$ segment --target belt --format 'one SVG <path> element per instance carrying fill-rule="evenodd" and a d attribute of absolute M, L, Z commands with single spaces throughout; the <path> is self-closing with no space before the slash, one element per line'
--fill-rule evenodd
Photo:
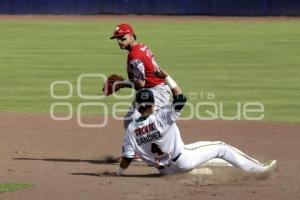
<path fill-rule="evenodd" d="M 182 153 L 179 153 L 177 156 L 170 160 L 173 162 L 176 162 L 178 160 Z M 170 165 L 166 165 L 168 166 L 160 166 L 156 168 L 158 169 L 164 169 Z"/>
<path fill-rule="evenodd" d="M 179 154 L 171 160 L 174 162 L 176 162 L 181 155 L 183 153 L 179 153 Z"/>

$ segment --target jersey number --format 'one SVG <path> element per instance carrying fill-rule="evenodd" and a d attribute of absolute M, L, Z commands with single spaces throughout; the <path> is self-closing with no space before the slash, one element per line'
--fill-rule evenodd
<path fill-rule="evenodd" d="M 156 69 L 157 68 L 159 67 L 157 63 L 154 58 L 154 56 L 150 49 L 146 48 L 148 47 L 144 47 L 139 49 L 142 51 L 147 53 L 145 54 L 151 59 L 152 63 Z"/>

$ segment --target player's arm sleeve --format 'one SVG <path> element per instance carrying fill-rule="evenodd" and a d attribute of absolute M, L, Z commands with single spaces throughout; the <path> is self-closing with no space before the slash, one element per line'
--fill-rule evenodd
<path fill-rule="evenodd" d="M 129 80 L 133 82 L 143 80 L 145 80 L 145 67 L 143 61 L 139 59 L 133 59 L 135 60 L 131 60 L 128 67 L 128 76 Z"/>
<path fill-rule="evenodd" d="M 126 131 L 125 139 L 124 137 L 122 148 L 122 153 L 123 157 L 130 158 L 134 158 L 135 153 L 134 148 L 131 142 L 127 132 Z"/>

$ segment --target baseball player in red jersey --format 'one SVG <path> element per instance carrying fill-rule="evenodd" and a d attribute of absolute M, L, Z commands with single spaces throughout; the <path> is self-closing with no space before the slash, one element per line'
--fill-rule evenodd
<path fill-rule="evenodd" d="M 112 37 L 109 39 L 116 39 L 118 44 L 121 49 L 129 50 L 127 61 L 127 70 L 128 80 L 124 81 L 120 84 L 121 88 L 127 87 L 130 88 L 134 87 L 135 90 L 139 90 L 143 88 L 149 88 L 153 92 L 155 100 L 155 105 L 154 109 L 157 110 L 163 107 L 168 104 L 170 100 L 171 94 L 170 90 L 168 86 L 164 84 L 164 80 L 155 73 L 158 67 L 159 67 L 155 59 L 153 54 L 149 48 L 143 44 L 136 42 L 136 35 L 132 27 L 128 24 L 122 23 L 124 24 L 117 25 Z M 133 105 L 127 114 L 125 115 L 124 126 L 126 129 L 133 118 L 140 116 L 139 112 L 135 108 L 134 101 Z"/>
<path fill-rule="evenodd" d="M 136 95 L 136 102 L 138 110 L 141 113 L 141 117 L 137 118 L 131 122 L 126 131 L 123 143 L 122 152 L 123 155 L 121 159 L 119 168 L 115 175 L 123 175 L 124 171 L 130 164 L 135 153 L 139 155 L 141 159 L 147 163 L 156 167 L 161 174 L 170 174 L 188 172 L 211 160 L 211 159 L 218 158 L 222 159 L 234 166 L 248 172 L 263 173 L 269 173 L 274 170 L 277 164 L 277 160 L 272 160 L 265 165 L 235 148 L 223 142 L 218 141 L 214 142 L 202 141 L 186 145 L 183 143 L 180 132 L 175 122 L 178 119 L 186 101 L 186 97 L 182 93 L 181 89 L 177 85 L 175 81 L 163 71 L 160 69 L 162 78 L 163 76 L 166 83 L 171 89 L 173 96 L 173 103 L 155 112 L 153 108 L 155 101 L 152 91 L 148 89 L 139 90 Z"/>

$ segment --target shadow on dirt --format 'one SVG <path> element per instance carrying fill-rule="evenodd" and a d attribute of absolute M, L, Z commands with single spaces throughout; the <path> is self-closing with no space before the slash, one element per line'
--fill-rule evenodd
<path fill-rule="evenodd" d="M 88 176 L 105 177 L 118 177 L 113 173 L 109 172 L 105 171 L 107 172 L 95 173 L 71 173 L 71 175 L 84 176 Z M 161 175 L 157 173 L 153 173 L 149 174 L 136 174 L 128 175 L 124 175 L 121 177 L 130 178 L 154 178 L 161 177 Z"/>
<path fill-rule="evenodd" d="M 74 163 L 81 162 L 93 164 L 112 165 L 118 165 L 119 163 L 119 158 L 118 158 L 108 155 L 101 157 L 98 159 L 80 159 L 62 158 L 33 158 L 25 157 L 13 158 L 13 160 L 20 160 L 35 161 L 39 161 L 56 162 L 67 162 Z M 133 161 L 131 165 L 144 167 L 148 167 L 147 166 L 144 162 L 142 162 L 134 160 Z"/>
<path fill-rule="evenodd" d="M 116 164 L 120 162 L 116 159 L 109 157 L 105 157 L 107 158 L 97 160 L 81 159 L 74 159 L 56 158 L 12 158 L 15 160 L 21 160 L 36 161 L 40 161 L 57 162 L 84 162 L 92 164 Z"/>
<path fill-rule="evenodd" d="M 243 183 L 269 179 L 274 173 L 262 174 L 257 174 L 241 172 L 241 171 L 234 168 L 226 167 L 227 168 L 221 167 L 213 168 L 213 175 L 201 175 L 179 174 L 167 176 L 163 176 L 157 173 L 149 174 L 135 174 L 125 175 L 121 177 L 134 178 L 152 178 L 163 177 L 166 179 L 173 181 L 175 176 L 175 180 L 180 180 L 189 184 L 196 184 L 196 185 L 200 184 L 204 185 L 209 184 L 207 185 L 214 184 L 222 184 L 235 183 L 239 184 Z M 96 160 L 88 159 L 77 159 L 55 158 L 27 158 L 23 157 L 17 158 L 12 158 L 15 160 L 40 161 L 53 162 L 65 162 L 74 163 L 81 162 L 93 164 L 112 165 L 118 165 L 119 160 L 111 156 L 105 156 L 104 158 Z M 72 173 L 69 175 L 83 176 L 106 177 L 117 177 L 113 172 L 103 171 L 105 172 L 94 173 L 82 172 L 76 173 Z M 134 162 L 130 165 L 145 167 L 149 167 L 145 163 L 141 162 Z"/>
<path fill-rule="evenodd" d="M 111 156 L 106 156 L 102 159 L 97 160 L 81 159 L 76 159 L 56 158 L 27 158 L 23 157 L 17 158 L 13 158 L 14 160 L 18 160 L 37 161 L 56 162 L 67 162 L 74 163 L 81 162 L 93 164 L 112 165 L 117 165 L 119 164 L 119 160 Z M 105 177 L 116 177 L 116 176 L 113 172 L 105 171 L 104 172 L 94 173 L 85 173 L 87 172 L 79 173 L 72 173 L 69 175 L 86 176 Z M 143 178 L 151 178 L 160 177 L 161 175 L 157 173 L 154 173 L 150 174 L 142 174 L 124 175 L 121 177 L 134 178 L 138 178 L 136 177 Z M 141 162 L 137 162 L 133 161 L 132 165 L 141 166 L 147 167 L 148 166 Z"/>

